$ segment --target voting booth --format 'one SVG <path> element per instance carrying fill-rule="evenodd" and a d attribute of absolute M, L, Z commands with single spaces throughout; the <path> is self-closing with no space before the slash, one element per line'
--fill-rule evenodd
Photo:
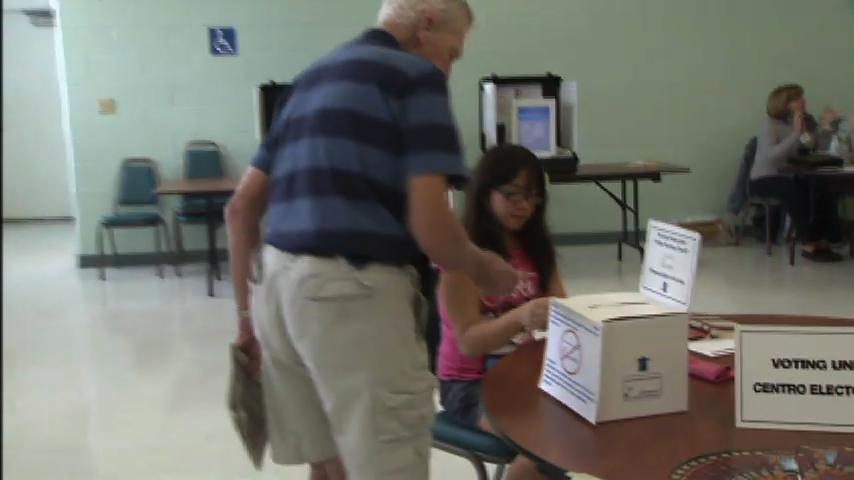
<path fill-rule="evenodd" d="M 264 138 L 271 127 L 276 114 L 288 101 L 293 91 L 293 84 L 285 83 L 278 83 L 271 81 L 256 88 L 254 94 L 256 117 L 256 135 L 259 140 Z"/>
<path fill-rule="evenodd" d="M 545 360 L 539 387 L 593 424 L 616 420 L 687 411 L 689 378 L 687 341 L 689 325 L 688 315 L 701 245 L 700 234 L 679 227 L 651 220 L 647 228 L 647 248 L 638 292 L 581 295 L 568 298 L 551 300 Z"/>
<path fill-rule="evenodd" d="M 485 151 L 495 146 L 510 143 L 526 147 L 543 160 L 546 170 L 557 168 L 574 171 L 578 163 L 577 150 L 577 85 L 573 82 L 564 82 L 560 76 L 549 73 L 542 76 L 517 76 L 503 77 L 496 75 L 482 78 L 479 83 L 480 137 L 481 150 Z"/>

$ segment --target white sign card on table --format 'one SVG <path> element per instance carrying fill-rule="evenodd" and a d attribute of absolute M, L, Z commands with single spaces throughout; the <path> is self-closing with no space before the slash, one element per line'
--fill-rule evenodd
<path fill-rule="evenodd" d="M 854 321 L 850 327 L 738 325 L 736 329 L 736 426 L 740 428 L 753 428 L 854 433 Z"/>
<path fill-rule="evenodd" d="M 660 221 L 650 220 L 647 227 L 646 246 L 640 287 L 643 294 L 671 307 L 688 309 L 692 297 L 702 238 L 698 233 Z"/>
<path fill-rule="evenodd" d="M 674 226 L 650 220 L 645 261 L 638 292 L 585 295 L 551 300 L 545 359 L 539 386 L 544 391 L 560 401 L 593 424 L 607 421 L 686 411 L 688 406 L 688 314 L 701 244 L 700 234 Z"/>

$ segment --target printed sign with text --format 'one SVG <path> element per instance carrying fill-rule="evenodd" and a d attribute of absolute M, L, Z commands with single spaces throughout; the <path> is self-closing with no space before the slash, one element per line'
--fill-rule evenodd
<path fill-rule="evenodd" d="M 648 225 L 643 268 L 641 278 L 640 290 L 643 295 L 665 305 L 685 311 L 689 308 L 692 296 L 702 239 L 698 233 L 676 226 L 650 219 Z"/>
<path fill-rule="evenodd" d="M 799 327 L 738 325 L 736 331 L 736 422 L 738 427 L 772 429 L 842 432 L 854 433 L 854 322 L 851 327 Z"/>

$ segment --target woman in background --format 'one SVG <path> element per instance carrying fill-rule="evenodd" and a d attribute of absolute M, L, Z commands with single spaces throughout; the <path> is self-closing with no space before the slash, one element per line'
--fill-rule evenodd
<path fill-rule="evenodd" d="M 500 254 L 512 264 L 520 279 L 514 292 L 504 296 L 483 295 L 467 276 L 442 271 L 438 291 L 442 329 L 438 367 L 441 403 L 446 413 L 454 420 L 470 427 L 490 431 L 481 407 L 481 380 L 487 368 L 496 360 L 514 351 L 518 345 L 534 340 L 530 332 L 547 329 L 549 297 L 566 297 L 556 262 L 555 249 L 546 225 L 546 178 L 539 159 L 525 148 L 514 145 L 501 145 L 486 152 L 474 172 L 467 191 L 464 224 L 473 242 L 481 248 Z M 506 480 L 534 480 L 543 478 L 532 461 L 520 456 L 508 468 Z"/>
<path fill-rule="evenodd" d="M 813 218 L 810 211 L 810 192 L 807 184 L 784 170 L 791 158 L 814 150 L 818 143 L 823 143 L 828 136 L 825 128 L 818 124 L 806 111 L 806 100 L 802 86 L 792 84 L 781 86 L 773 90 L 769 96 L 766 110 L 768 117 L 765 127 L 759 135 L 755 160 L 751 170 L 749 190 L 752 196 L 777 199 L 789 215 L 800 239 L 804 243 L 803 258 L 818 262 L 835 262 L 844 259 L 830 248 L 830 240 L 837 236 L 841 236 L 841 232 L 833 231 L 839 228 L 838 197 L 822 192 L 816 192 Z"/>

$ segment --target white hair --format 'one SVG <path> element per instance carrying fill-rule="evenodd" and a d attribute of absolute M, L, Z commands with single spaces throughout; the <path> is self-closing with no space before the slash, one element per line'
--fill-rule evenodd
<path fill-rule="evenodd" d="M 407 26 L 412 25 L 416 22 L 425 10 L 439 12 L 444 20 L 448 21 L 452 25 L 465 28 L 469 27 L 473 22 L 473 13 L 467 0 L 383 0 L 379 13 L 379 25 L 390 23 Z"/>

